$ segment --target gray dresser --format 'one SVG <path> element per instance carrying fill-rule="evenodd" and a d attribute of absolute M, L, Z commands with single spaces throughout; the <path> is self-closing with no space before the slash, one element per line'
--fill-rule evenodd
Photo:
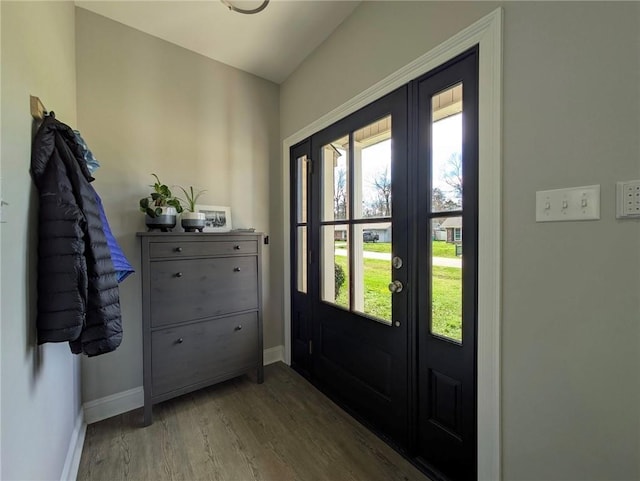
<path fill-rule="evenodd" d="M 255 370 L 259 384 L 263 381 L 262 313 L 261 304 L 261 261 L 262 233 L 171 233 L 137 233 L 141 241 L 142 269 L 144 398 L 144 426 L 152 423 L 152 405 L 174 397 Z"/>

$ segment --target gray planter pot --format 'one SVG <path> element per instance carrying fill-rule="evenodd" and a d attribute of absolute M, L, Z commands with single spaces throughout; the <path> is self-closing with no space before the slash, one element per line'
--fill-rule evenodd
<path fill-rule="evenodd" d="M 206 217 L 204 213 L 194 212 L 183 212 L 181 216 L 181 224 L 185 232 L 194 232 L 196 231 L 203 232 L 204 226 L 205 228 Z"/>
<path fill-rule="evenodd" d="M 177 213 L 174 207 L 163 207 L 163 214 L 159 215 L 155 217 L 151 217 L 148 215 L 145 216 L 145 222 L 149 232 L 156 229 L 162 232 L 169 232 L 175 227 L 176 223 Z"/>

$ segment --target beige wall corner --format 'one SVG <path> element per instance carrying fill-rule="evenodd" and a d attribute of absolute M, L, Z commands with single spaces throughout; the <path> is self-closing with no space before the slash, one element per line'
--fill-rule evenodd
<path fill-rule="evenodd" d="M 279 120 L 279 90 L 277 85 L 207 58 L 85 10 L 78 7 L 76 14 L 78 87 L 78 124 L 88 144 L 101 164 L 94 186 L 101 196 L 114 234 L 137 272 L 120 285 L 124 332 L 124 341 L 115 353 L 83 360 L 83 401 L 88 402 L 142 385 L 142 351 L 140 247 L 134 233 L 145 230 L 144 217 L 138 210 L 138 200 L 148 194 L 153 172 L 168 186 L 192 186 L 208 190 L 199 201 L 203 204 L 231 206 L 233 227 L 252 227 L 271 235 L 270 163 L 272 158 L 278 156 Z M 282 323 L 279 317 L 280 301 L 272 292 L 271 253 L 272 245 L 264 246 L 264 348 L 282 345 Z"/>
<path fill-rule="evenodd" d="M 1 340 L 1 478 L 6 479 L 57 479 L 70 472 L 80 425 L 80 359 L 72 355 L 66 343 L 37 346 L 35 341 L 37 234 L 37 194 L 29 174 L 32 132 L 32 121 L 29 108 L 29 95 L 39 96 L 47 108 L 56 112 L 57 118 L 74 127 L 76 123 L 76 75 L 74 9 L 73 2 L 4 2 L 0 3 L 1 19 L 1 142 L 0 175 L 2 199 L 10 205 L 3 206 L 0 236 L 2 291 L 0 336 Z"/>

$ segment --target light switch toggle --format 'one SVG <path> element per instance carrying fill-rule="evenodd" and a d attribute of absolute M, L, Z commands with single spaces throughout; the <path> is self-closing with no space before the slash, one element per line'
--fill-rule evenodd
<path fill-rule="evenodd" d="M 551 222 L 585 220 L 598 220 L 600 217 L 600 185 L 591 185 L 593 186 L 574 187 L 570 188 L 541 191 L 536 192 L 536 222 Z"/>

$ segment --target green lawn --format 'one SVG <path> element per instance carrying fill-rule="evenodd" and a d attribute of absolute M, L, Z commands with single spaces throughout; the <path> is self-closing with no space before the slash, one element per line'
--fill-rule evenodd
<path fill-rule="evenodd" d="M 432 332 L 457 340 L 461 340 L 462 286 L 461 279 L 462 270 L 457 268 L 433 266 L 432 324 Z M 388 289 L 388 285 L 391 280 L 391 274 L 389 261 L 370 259 L 364 259 L 365 273 L 365 310 L 366 314 L 388 321 L 391 321 L 391 294 Z M 346 256 L 336 256 L 334 261 L 344 269 L 346 276 L 345 282 L 335 303 L 344 307 L 348 307 L 348 296 L 349 276 Z"/>
<path fill-rule="evenodd" d="M 434 257 L 439 257 L 456 258 L 455 251 L 455 245 L 442 241 L 432 241 L 432 253 Z M 377 242 L 375 243 L 364 243 L 364 251 L 386 253 L 391 253 L 391 244 L 386 242 Z M 346 248 L 346 241 L 335 241 L 335 248 Z"/>
<path fill-rule="evenodd" d="M 455 245 L 444 241 L 432 241 L 432 255 L 435 257 L 439 257 L 456 258 L 455 251 Z"/>
<path fill-rule="evenodd" d="M 385 242 L 378 242 L 374 243 L 371 242 L 367 243 L 363 243 L 364 251 L 372 252 L 385 253 L 391 253 L 391 243 Z"/>

